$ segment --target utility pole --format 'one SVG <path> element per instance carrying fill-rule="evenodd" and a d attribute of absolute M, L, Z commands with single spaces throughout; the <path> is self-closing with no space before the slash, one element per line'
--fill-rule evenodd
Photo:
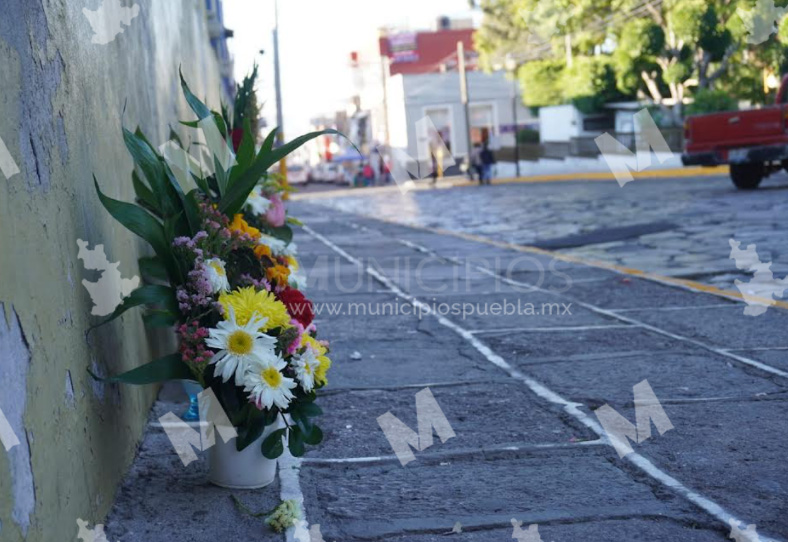
<path fill-rule="evenodd" d="M 518 116 L 519 82 L 517 76 L 517 64 L 513 57 L 509 56 L 506 60 L 506 68 L 511 74 L 513 82 L 512 107 L 514 132 L 514 149 L 516 169 L 516 177 L 521 177 L 519 145 L 518 136 Z"/>
<path fill-rule="evenodd" d="M 469 100 L 468 83 L 465 62 L 464 45 L 462 41 L 458 41 L 457 46 L 458 69 L 459 73 L 461 101 L 464 107 L 464 111 L 466 132 L 466 139 L 467 151 L 466 166 L 470 169 L 471 143 L 471 131 L 469 111 Z"/>
<path fill-rule="evenodd" d="M 284 134 L 283 115 L 279 51 L 279 35 L 278 12 L 278 0 L 274 0 L 275 8 L 275 26 L 273 32 L 274 63 L 275 79 L 275 88 L 277 107 L 277 124 L 278 126 L 277 139 L 280 145 L 284 144 Z M 280 174 L 283 178 L 284 186 L 288 185 L 286 156 L 280 160 Z"/>

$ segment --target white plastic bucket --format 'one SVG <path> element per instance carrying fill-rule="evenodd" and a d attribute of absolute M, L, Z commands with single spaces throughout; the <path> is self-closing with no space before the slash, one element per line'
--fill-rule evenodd
<path fill-rule="evenodd" d="M 221 437 L 217 434 L 215 444 L 209 450 L 209 471 L 208 480 L 218 486 L 233 489 L 256 489 L 270 485 L 276 477 L 277 460 L 268 459 L 261 453 L 261 445 L 264 439 L 274 431 L 285 426 L 279 418 L 279 421 L 266 427 L 261 437 L 240 452 L 236 448 L 236 437 L 225 443 Z"/>

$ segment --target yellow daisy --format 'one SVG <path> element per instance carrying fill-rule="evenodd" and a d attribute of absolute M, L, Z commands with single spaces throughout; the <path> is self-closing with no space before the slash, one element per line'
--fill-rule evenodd
<path fill-rule="evenodd" d="M 276 328 L 289 326 L 290 316 L 285 305 L 278 300 L 272 293 L 265 291 L 257 291 L 252 287 L 238 289 L 231 293 L 222 293 L 218 299 L 224 308 L 225 314 L 229 314 L 229 309 L 232 308 L 240 325 L 245 325 L 254 313 L 266 319 L 260 330 L 265 331 Z"/>

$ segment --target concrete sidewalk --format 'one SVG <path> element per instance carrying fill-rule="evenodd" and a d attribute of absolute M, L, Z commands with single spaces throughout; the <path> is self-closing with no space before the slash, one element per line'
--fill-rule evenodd
<path fill-rule="evenodd" d="M 306 522 L 328 542 L 371 540 L 485 542 L 514 540 L 554 542 L 731 541 L 731 520 L 742 530 L 754 523 L 761 540 L 788 540 L 788 486 L 783 437 L 788 407 L 787 312 L 774 309 L 757 318 L 741 318 L 743 304 L 565 262 L 383 222 L 298 202 L 292 211 L 308 225 L 296 238 L 309 279 L 308 296 L 317 304 L 319 336 L 330 340 L 334 363 L 323 398 L 325 442 L 281 476 L 303 494 Z M 281 540 L 258 521 L 234 511 L 228 495 L 236 494 L 254 510 L 272 508 L 279 496 L 279 486 L 253 492 L 232 492 L 207 486 L 201 461 L 185 469 L 159 429 L 151 426 L 106 527 L 110 540 Z M 674 428 L 633 444 L 634 452 L 620 458 L 592 412 L 606 403 L 634 424 L 633 386 L 647 379 Z M 416 458 L 403 467 L 377 420 L 388 411 L 417 431 L 416 396 L 428 387 L 456 435 L 414 452 Z M 518 307 L 513 315 L 493 308 Z"/>

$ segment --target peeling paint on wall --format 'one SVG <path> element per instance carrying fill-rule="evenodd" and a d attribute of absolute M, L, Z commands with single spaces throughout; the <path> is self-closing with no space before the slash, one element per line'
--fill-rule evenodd
<path fill-rule="evenodd" d="M 16 50 L 21 64 L 21 91 L 19 95 L 20 118 L 26 119 L 19 130 L 19 148 L 25 168 L 28 190 L 41 189 L 47 191 L 51 183 L 51 172 L 49 160 L 50 149 L 59 148 L 63 160 L 63 151 L 67 152 L 64 134 L 59 128 L 53 108 L 55 93 L 60 85 L 65 64 L 59 50 L 51 55 L 47 55 L 50 34 L 42 0 L 31 1 L 19 0 L 4 0 L 3 10 L 7 13 L 24 14 L 24 21 L 16 17 L 6 16 L 0 18 L 0 38 Z"/>
<path fill-rule="evenodd" d="M 11 515 L 13 520 L 19 527 L 23 534 L 27 533 L 35 507 L 35 491 L 31 459 L 30 436 L 24 426 L 24 419 L 27 391 L 27 378 L 30 361 L 29 346 L 22 330 L 18 316 L 12 306 L 8 320 L 5 316 L 5 305 L 0 302 L 0 368 L 0 380 L 4 386 L 4 392 L 0 397 L 0 405 L 15 434 L 25 436 L 18 445 L 9 450 L 8 455 L 12 485 L 13 506 Z"/>
<path fill-rule="evenodd" d="M 74 408 L 76 403 L 73 384 L 70 370 L 66 370 L 66 380 L 65 384 L 66 388 L 65 390 L 66 400 L 66 405 L 70 408 Z"/>

